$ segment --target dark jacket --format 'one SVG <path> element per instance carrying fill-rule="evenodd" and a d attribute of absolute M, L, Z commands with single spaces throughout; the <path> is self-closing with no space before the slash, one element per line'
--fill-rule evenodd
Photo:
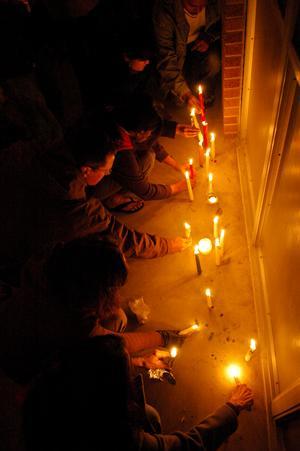
<path fill-rule="evenodd" d="M 85 191 L 86 185 L 81 173 L 76 167 L 69 152 L 62 146 L 53 151 L 40 153 L 31 146 L 24 144 L 11 147 L 2 151 L 0 157 L 0 199 L 2 215 L 0 223 L 0 268 L 16 265 L 23 265 L 31 255 L 41 250 L 45 245 L 59 241 L 68 241 L 92 233 L 109 233 L 117 240 L 125 255 L 147 258 L 162 256 L 168 253 L 168 240 L 152 235 L 135 231 L 120 222 L 106 211 L 100 201 L 93 197 L 87 200 Z"/>
<path fill-rule="evenodd" d="M 158 50 L 158 61 L 157 68 L 160 74 L 161 80 L 161 87 L 166 95 L 171 91 L 180 98 L 183 98 L 190 90 L 185 80 L 182 72 L 185 60 L 186 52 L 186 48 L 189 31 L 189 26 L 186 20 L 182 0 L 157 0 L 155 4 L 153 13 L 154 29 Z M 216 23 L 220 16 L 218 4 L 218 0 L 208 0 L 208 4 L 206 8 L 206 22 L 205 31 L 208 31 Z"/>

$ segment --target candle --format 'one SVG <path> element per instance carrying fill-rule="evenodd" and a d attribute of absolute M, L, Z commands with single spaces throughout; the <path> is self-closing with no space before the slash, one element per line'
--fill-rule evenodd
<path fill-rule="evenodd" d="M 212 296 L 210 288 L 207 288 L 205 291 L 205 293 L 207 301 L 207 305 L 209 309 L 212 309 L 213 307 Z"/>
<path fill-rule="evenodd" d="M 195 171 L 193 165 L 193 158 L 190 158 L 189 161 L 189 166 L 190 176 L 192 179 L 195 175 Z"/>
<path fill-rule="evenodd" d="M 208 203 L 211 204 L 216 204 L 218 201 L 218 197 L 213 193 L 209 193 L 208 196 Z"/>
<path fill-rule="evenodd" d="M 204 102 L 202 86 L 200 85 L 198 86 L 199 100 L 201 111 L 200 113 L 201 121 L 205 121 L 205 111 Z"/>
<path fill-rule="evenodd" d="M 225 229 L 221 229 L 220 236 L 220 247 L 221 257 L 223 257 L 224 253 L 224 243 L 225 233 Z"/>
<path fill-rule="evenodd" d="M 189 223 L 185 222 L 184 224 L 185 234 L 186 238 L 189 239 L 191 235 L 191 227 Z"/>
<path fill-rule="evenodd" d="M 175 346 L 171 348 L 170 351 L 170 355 L 173 359 L 174 358 L 177 356 L 178 351 L 176 347 Z"/>
<path fill-rule="evenodd" d="M 241 368 L 238 365 L 234 364 L 230 364 L 227 369 L 227 373 L 230 378 L 233 378 L 236 384 L 239 385 L 240 383 Z"/>
<path fill-rule="evenodd" d="M 190 115 L 191 120 L 191 124 L 194 128 L 196 126 L 195 123 L 195 108 L 191 108 Z"/>
<path fill-rule="evenodd" d="M 189 197 L 190 201 L 193 201 L 194 199 L 194 197 L 191 184 L 189 175 L 189 171 L 185 171 L 185 175 L 187 186 Z"/>
<path fill-rule="evenodd" d="M 246 355 L 245 356 L 245 361 L 248 362 L 250 361 L 256 349 L 256 340 L 252 338 L 250 340 L 250 347 Z"/>
<path fill-rule="evenodd" d="M 214 160 L 215 158 L 215 133 L 211 132 L 213 133 L 210 133 L 210 139 L 211 155 L 211 159 Z"/>
<path fill-rule="evenodd" d="M 221 263 L 220 246 L 220 242 L 219 238 L 216 238 L 215 241 L 215 256 L 216 264 L 218 267 Z"/>
<path fill-rule="evenodd" d="M 194 324 L 190 327 L 180 331 L 179 334 L 179 335 L 183 336 L 185 335 L 189 335 L 193 333 L 197 332 L 201 329 L 200 328 L 199 324 L 195 324 L 197 323 Z"/>
<path fill-rule="evenodd" d="M 203 145 L 203 137 L 201 133 L 201 140 L 198 141 L 199 147 L 199 166 L 202 167 L 203 167 L 204 161 L 204 149 L 202 143 Z"/>
<path fill-rule="evenodd" d="M 200 246 L 196 245 L 194 247 L 194 252 L 196 264 L 197 270 L 198 275 L 201 275 L 202 271 L 200 260 L 199 251 L 199 247 Z"/>
<path fill-rule="evenodd" d="M 210 156 L 210 148 L 208 148 L 205 153 L 205 163 L 206 173 L 208 176 L 209 172 L 209 166 L 210 162 L 209 164 Z"/>
<path fill-rule="evenodd" d="M 218 238 L 219 236 L 219 216 L 215 216 L 213 219 L 213 232 L 214 238 Z"/>
<path fill-rule="evenodd" d="M 202 238 L 198 243 L 198 247 L 201 254 L 206 255 L 210 253 L 212 249 L 212 243 L 210 239 L 208 238 Z"/>
<path fill-rule="evenodd" d="M 208 191 L 209 193 L 213 193 L 213 175 L 214 174 L 210 173 L 208 175 L 208 183 L 209 181 Z"/>
<path fill-rule="evenodd" d="M 203 144 L 205 149 L 207 149 L 208 145 L 208 123 L 206 121 L 202 121 L 203 133 Z"/>

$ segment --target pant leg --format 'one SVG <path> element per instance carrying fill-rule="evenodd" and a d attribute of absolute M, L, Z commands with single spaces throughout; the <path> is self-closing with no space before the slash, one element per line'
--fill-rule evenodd
<path fill-rule="evenodd" d="M 121 190 L 122 186 L 117 183 L 111 176 L 105 176 L 97 185 L 93 187 L 89 187 L 87 194 L 88 196 L 92 196 L 97 198 L 102 201 L 115 194 Z"/>
<path fill-rule="evenodd" d="M 144 151 L 142 152 L 137 152 L 136 155 L 137 160 L 141 171 L 142 171 L 145 178 L 149 177 L 149 176 L 153 170 L 155 163 L 155 155 L 153 151 Z"/>
<path fill-rule="evenodd" d="M 145 432 L 152 433 L 160 434 L 162 432 L 161 419 L 159 414 L 157 410 L 152 406 L 148 404 L 145 404 L 146 422 L 144 426 L 144 428 Z"/>

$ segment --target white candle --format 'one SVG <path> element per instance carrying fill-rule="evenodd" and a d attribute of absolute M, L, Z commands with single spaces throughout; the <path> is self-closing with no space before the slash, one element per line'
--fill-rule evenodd
<path fill-rule="evenodd" d="M 256 340 L 252 338 L 250 340 L 250 347 L 246 355 L 245 356 L 245 361 L 248 362 L 251 360 L 252 356 L 256 349 Z"/>
<path fill-rule="evenodd" d="M 216 264 L 218 267 L 221 263 L 220 246 L 220 242 L 219 238 L 216 238 L 215 241 L 215 256 Z"/>
<path fill-rule="evenodd" d="M 206 255 L 210 253 L 212 249 L 212 243 L 210 239 L 208 238 L 202 238 L 198 243 L 198 247 L 201 254 Z"/>
<path fill-rule="evenodd" d="M 184 225 L 186 239 L 187 238 L 189 239 L 191 235 L 191 227 L 189 223 L 185 222 Z"/>
<path fill-rule="evenodd" d="M 190 201 L 193 201 L 194 199 L 194 197 L 191 184 L 189 175 L 189 171 L 185 171 L 185 175 L 187 186 L 189 197 Z"/>
<path fill-rule="evenodd" d="M 191 121 L 191 125 L 195 127 L 195 108 L 191 108 L 190 115 Z"/>
<path fill-rule="evenodd" d="M 179 335 L 183 336 L 185 335 L 189 335 L 193 333 L 198 332 L 200 330 L 200 326 L 198 324 L 194 324 L 190 327 L 180 331 L 179 334 Z"/>
<path fill-rule="evenodd" d="M 210 148 L 208 148 L 205 153 L 205 163 L 206 173 L 208 176 L 209 172 L 209 166 L 210 162 L 209 164 L 210 156 Z"/>
<path fill-rule="evenodd" d="M 210 138 L 211 154 L 211 159 L 214 160 L 215 158 L 215 133 L 211 132 L 213 133 L 210 133 Z"/>
<path fill-rule="evenodd" d="M 213 307 L 212 296 L 210 288 L 207 288 L 205 291 L 205 293 L 207 301 L 207 305 L 209 309 L 212 309 Z"/>
<path fill-rule="evenodd" d="M 208 176 L 209 187 L 208 188 L 208 192 L 211 193 L 213 192 L 213 183 L 212 185 L 213 179 L 213 174 L 211 173 L 209 173 Z"/>
<path fill-rule="evenodd" d="M 221 229 L 220 236 L 220 247 L 221 257 L 223 257 L 224 253 L 224 243 L 225 233 L 225 229 Z"/>
<path fill-rule="evenodd" d="M 215 216 L 213 219 L 213 232 L 214 238 L 218 238 L 219 236 L 219 216 Z"/>

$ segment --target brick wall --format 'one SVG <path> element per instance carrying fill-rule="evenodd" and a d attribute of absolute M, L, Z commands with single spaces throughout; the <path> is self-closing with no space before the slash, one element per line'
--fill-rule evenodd
<path fill-rule="evenodd" d="M 246 0 L 222 0 L 222 84 L 223 106 L 223 122 L 224 134 L 233 136 L 237 135 L 239 131 L 242 87 L 243 71 L 244 43 L 246 16 Z"/>

